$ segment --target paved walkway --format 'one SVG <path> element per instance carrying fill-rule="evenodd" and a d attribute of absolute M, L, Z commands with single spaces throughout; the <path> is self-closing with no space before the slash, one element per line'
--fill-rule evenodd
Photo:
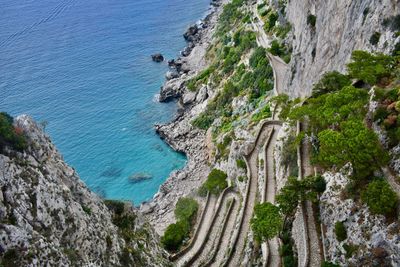
<path fill-rule="evenodd" d="M 265 153 L 266 165 L 265 172 L 266 186 L 265 190 L 266 192 L 266 197 L 265 201 L 275 204 L 276 188 L 275 166 L 274 161 L 274 154 L 277 137 L 280 126 L 272 126 L 274 130 L 272 134 L 271 139 L 265 148 Z M 272 267 L 276 267 L 281 265 L 281 258 L 279 252 L 279 242 L 277 236 L 267 242 L 268 246 L 268 252 L 267 265 Z"/>
<path fill-rule="evenodd" d="M 308 242 L 308 250 L 309 254 L 306 263 L 307 266 L 321 266 L 323 259 L 321 248 L 322 248 L 322 244 L 316 226 L 312 204 L 310 201 L 306 201 L 304 205 L 301 206 L 304 208 L 305 216 L 305 223 L 307 228 Z M 310 161 L 311 149 L 311 145 L 309 142 L 303 141 L 301 145 L 301 162 L 302 164 L 301 169 L 302 179 L 308 176 L 315 174 L 314 169 L 311 165 Z M 305 127 L 304 125 L 299 127 Z"/>
<path fill-rule="evenodd" d="M 228 262 L 228 266 L 236 267 L 241 265 L 243 251 L 246 243 L 248 234 L 250 229 L 250 221 L 253 215 L 254 206 L 255 206 L 258 188 L 258 153 L 263 147 L 268 137 L 270 131 L 265 129 L 268 126 L 261 128 L 261 132 L 256 141 L 254 150 L 250 154 L 246 159 L 248 163 L 250 170 L 249 185 L 249 190 L 246 202 L 244 203 L 245 207 L 241 226 L 239 230 L 239 234 L 237 242 L 234 248 L 233 255 L 229 258 Z"/>

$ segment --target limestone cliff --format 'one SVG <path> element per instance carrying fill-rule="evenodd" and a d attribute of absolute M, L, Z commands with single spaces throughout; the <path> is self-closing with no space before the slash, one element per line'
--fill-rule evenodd
<path fill-rule="evenodd" d="M 22 153 L 7 148 L 0 156 L 0 249 L 2 266 L 153 266 L 168 265 L 163 258 L 163 252 L 158 246 L 158 239 L 149 226 L 140 223 L 140 218 L 136 218 L 135 211 L 127 204 L 108 201 L 108 206 L 114 209 L 114 214 L 99 197 L 90 191 L 80 179 L 74 169 L 67 165 L 49 138 L 35 122 L 27 116 L 20 116 L 14 122 L 15 126 L 22 130 L 27 138 L 28 148 Z"/>
<path fill-rule="evenodd" d="M 335 70 L 344 72 L 346 64 L 349 60 L 353 50 L 363 50 L 390 53 L 400 38 L 391 27 L 390 19 L 399 14 L 400 10 L 400 0 L 366 0 L 362 1 L 346 0 L 334 1 L 312 0 L 305 0 L 299 1 L 289 0 L 286 7 L 287 19 L 292 24 L 292 35 L 290 41 L 293 47 L 291 69 L 286 88 L 288 94 L 295 97 L 304 97 L 310 95 L 313 84 L 317 82 L 325 72 Z M 306 19 L 311 15 L 316 16 L 315 26 L 309 24 Z M 380 36 L 376 44 L 371 43 L 371 36 L 376 32 Z"/>

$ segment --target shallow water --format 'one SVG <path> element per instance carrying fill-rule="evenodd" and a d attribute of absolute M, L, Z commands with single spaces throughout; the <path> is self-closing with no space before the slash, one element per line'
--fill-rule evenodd
<path fill-rule="evenodd" d="M 161 104 L 155 101 L 154 95 L 158 92 L 167 70 L 167 63 L 153 63 L 150 57 L 151 53 L 162 52 L 167 59 L 176 57 L 185 44 L 181 34 L 189 25 L 204 16 L 208 8 L 209 0 L 116 0 L 112 1 L 102 0 L 44 0 L 38 1 L 2 0 L 0 6 L 0 99 L 0 110 L 16 115 L 23 113 L 29 114 L 39 121 L 48 121 L 47 131 L 68 163 L 72 165 L 90 188 L 108 198 L 130 200 L 137 204 L 152 197 L 172 170 L 181 168 L 186 160 L 185 156 L 171 150 L 154 132 L 153 123 L 170 121 L 176 110 L 175 103 Z M 153 177 L 136 183 L 130 182 L 129 177 L 138 173 L 144 173 Z"/>

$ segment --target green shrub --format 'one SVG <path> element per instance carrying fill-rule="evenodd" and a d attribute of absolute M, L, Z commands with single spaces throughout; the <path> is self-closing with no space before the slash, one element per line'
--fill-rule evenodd
<path fill-rule="evenodd" d="M 216 35 L 218 36 L 222 36 L 224 35 L 231 30 L 233 26 L 245 16 L 239 9 L 243 4 L 246 0 L 233 0 L 233 1 L 225 5 L 218 21 L 218 23 L 216 31 Z"/>
<path fill-rule="evenodd" d="M 371 36 L 369 41 L 371 41 L 369 42 L 373 45 L 377 45 L 379 42 L 381 35 L 382 34 L 378 32 L 374 32 Z"/>
<path fill-rule="evenodd" d="M 325 167 L 330 167 L 334 166 L 340 168 L 350 161 L 352 163 L 353 171 L 353 178 L 357 180 L 363 179 L 369 175 L 374 171 L 379 169 L 382 165 L 386 164 L 388 159 L 387 153 L 381 148 L 379 141 L 375 133 L 364 125 L 363 121 L 359 120 L 351 120 L 349 121 L 345 121 L 340 124 L 341 131 L 337 131 L 330 129 L 324 130 L 318 133 L 319 147 L 319 151 L 313 158 L 314 161 Z"/>
<path fill-rule="evenodd" d="M 239 176 L 238 179 L 239 182 L 242 182 L 246 180 L 248 178 L 244 176 Z"/>
<path fill-rule="evenodd" d="M 187 197 L 183 197 L 178 200 L 174 213 L 175 212 L 176 219 L 181 220 L 192 221 L 198 210 L 199 206 L 197 202 L 192 198 Z"/>
<path fill-rule="evenodd" d="M 315 191 L 316 192 L 320 194 L 324 192 L 326 189 L 326 182 L 324 178 L 320 175 L 314 176 L 313 187 Z"/>
<path fill-rule="evenodd" d="M 27 143 L 26 138 L 22 130 L 13 126 L 13 118 L 8 114 L 4 112 L 0 112 L 0 152 L 3 151 L 6 146 L 8 146 L 16 150 L 21 151 L 22 151 L 27 148 Z"/>
<path fill-rule="evenodd" d="M 310 13 L 307 17 L 307 24 L 314 28 L 316 24 L 316 16 L 311 14 Z"/>
<path fill-rule="evenodd" d="M 393 16 L 390 17 L 383 20 L 383 26 L 388 27 L 392 30 L 390 31 L 396 32 L 400 31 L 400 13 L 399 15 Z"/>
<path fill-rule="evenodd" d="M 227 179 L 227 174 L 224 172 L 218 169 L 212 169 L 207 179 L 203 185 L 210 193 L 214 194 L 218 194 L 224 189 L 228 186 L 226 179 Z"/>
<path fill-rule="evenodd" d="M 347 237 L 347 231 L 345 227 L 343 222 L 338 221 L 338 222 L 335 223 L 335 231 L 336 237 L 339 242 L 344 241 Z"/>
<path fill-rule="evenodd" d="M 254 208 L 254 215 L 252 219 L 251 218 L 251 223 L 252 229 L 257 240 L 261 241 L 265 241 L 274 237 L 279 234 L 282 229 L 283 221 L 282 215 L 280 213 L 280 208 L 268 202 L 266 202 L 261 204 L 257 204 Z"/>
<path fill-rule="evenodd" d="M 281 56 L 285 53 L 284 49 L 277 40 L 273 40 L 271 43 L 271 47 L 269 48 L 269 52 L 272 54 L 276 56 Z"/>
<path fill-rule="evenodd" d="M 397 195 L 386 181 L 382 179 L 376 179 L 368 184 L 367 188 L 361 193 L 361 198 L 363 202 L 367 204 L 371 211 L 374 213 L 386 215 L 391 215 L 395 211 L 398 201 Z"/>
<path fill-rule="evenodd" d="M 246 162 L 242 159 L 238 159 L 237 158 L 236 163 L 238 167 L 246 170 L 247 168 Z"/>
<path fill-rule="evenodd" d="M 125 203 L 121 201 L 115 200 L 104 200 L 105 205 L 112 211 L 117 215 L 122 215 L 125 209 Z"/>
<path fill-rule="evenodd" d="M 381 106 L 377 108 L 374 114 L 374 118 L 373 119 L 374 121 L 378 121 L 383 122 L 387 117 L 390 113 L 387 109 L 387 108 Z"/>
<path fill-rule="evenodd" d="M 257 9 L 260 9 L 266 6 L 266 2 L 263 2 L 257 5 Z"/>
<path fill-rule="evenodd" d="M 257 123 L 262 120 L 268 118 L 272 116 L 272 113 L 270 109 L 269 105 L 266 105 L 260 110 L 256 113 L 252 115 L 251 120 L 253 122 Z"/>
<path fill-rule="evenodd" d="M 392 72 L 396 65 L 397 59 L 390 56 L 379 53 L 375 54 L 371 54 L 365 51 L 355 50 L 352 54 L 352 62 L 347 65 L 349 75 L 354 78 L 361 80 L 371 85 L 378 83 L 382 78 L 390 78 Z"/>
<path fill-rule="evenodd" d="M 347 76 L 340 73 L 336 71 L 331 71 L 333 72 L 328 72 L 324 74 L 320 80 L 314 85 L 313 90 L 313 94 L 312 92 L 313 97 L 320 96 L 320 95 L 341 90 L 343 87 L 348 86 L 351 84 L 351 80 Z"/>
<path fill-rule="evenodd" d="M 343 247 L 344 248 L 346 252 L 345 256 L 346 258 L 350 258 L 354 253 L 355 252 L 358 250 L 358 246 L 351 244 L 344 244 Z"/>
<path fill-rule="evenodd" d="M 92 211 L 91 208 L 88 207 L 84 205 L 82 205 L 82 207 L 83 211 L 89 215 L 91 215 Z"/>
<path fill-rule="evenodd" d="M 178 221 L 177 223 L 169 225 L 161 239 L 161 243 L 166 250 L 171 251 L 176 251 L 179 249 L 183 242 L 188 236 L 190 227 L 188 222 L 186 221 Z"/>
<path fill-rule="evenodd" d="M 268 32 L 270 32 L 274 26 L 275 26 L 279 16 L 277 12 L 276 12 L 273 11 L 268 14 L 267 21 L 265 22 L 264 29 Z"/>
<path fill-rule="evenodd" d="M 215 118 L 211 115 L 206 112 L 202 112 L 197 118 L 192 121 L 192 125 L 196 127 L 201 129 L 206 130 L 211 126 L 214 121 Z"/>
<path fill-rule="evenodd" d="M 292 27 L 293 26 L 289 23 L 287 23 L 285 24 L 276 26 L 275 28 L 275 32 L 276 36 L 282 39 L 286 38 L 287 34 L 291 31 Z"/>

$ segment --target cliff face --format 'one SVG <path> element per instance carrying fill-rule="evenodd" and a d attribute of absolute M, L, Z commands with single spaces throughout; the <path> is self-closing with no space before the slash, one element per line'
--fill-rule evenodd
<path fill-rule="evenodd" d="M 158 247 L 157 238 L 148 226 L 139 224 L 138 220 L 129 222 L 132 226 L 129 232 L 132 236 L 130 240 L 122 237 L 120 229 L 113 223 L 113 214 L 99 197 L 90 191 L 79 178 L 74 170 L 66 164 L 50 140 L 36 124 L 28 116 L 20 116 L 14 122 L 27 136 L 29 147 L 23 154 L 10 150 L 0 156 L 0 249 L 3 266 L 109 266 L 132 265 L 136 264 L 149 266 L 158 265 L 162 262 L 162 251 Z M 135 214 L 132 208 L 126 207 L 127 213 L 132 215 L 126 218 L 135 219 Z"/>
<path fill-rule="evenodd" d="M 288 21 L 292 24 L 293 40 L 289 40 L 293 47 L 291 66 L 291 72 L 288 76 L 286 89 L 288 94 L 294 97 L 302 97 L 310 95 L 313 84 L 318 81 L 325 72 L 335 70 L 345 72 L 345 66 L 349 61 L 352 51 L 357 50 L 363 50 L 390 53 L 395 43 L 399 41 L 400 37 L 396 36 L 395 31 L 385 21 L 400 13 L 400 1 L 396 0 L 352 0 L 330 1 L 308 0 L 299 1 L 289 0 L 286 9 Z M 376 45 L 370 43 L 371 36 L 376 32 L 381 34 L 379 41 Z M 306 21 L 309 15 L 314 15 L 316 19 L 315 27 Z"/>

